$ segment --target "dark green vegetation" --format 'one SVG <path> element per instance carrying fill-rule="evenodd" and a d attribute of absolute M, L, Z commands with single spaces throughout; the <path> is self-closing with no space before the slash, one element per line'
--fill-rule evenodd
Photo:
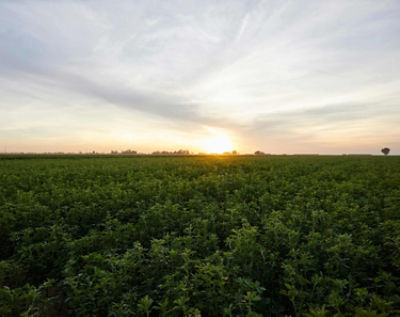
<path fill-rule="evenodd" d="M 72 156 L 63 158 L 0 159 L 0 316 L 171 316 L 361 316 L 396 316 L 400 308 L 400 157 L 181 157 L 81 158 Z"/>

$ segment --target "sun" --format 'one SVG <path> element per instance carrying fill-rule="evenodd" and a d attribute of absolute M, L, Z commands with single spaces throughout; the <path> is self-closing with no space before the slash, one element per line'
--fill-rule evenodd
<path fill-rule="evenodd" d="M 225 152 L 231 152 L 234 148 L 234 146 L 232 140 L 227 135 L 223 134 L 219 134 L 203 139 L 202 142 L 202 146 L 207 153 L 214 154 L 221 154 Z"/>

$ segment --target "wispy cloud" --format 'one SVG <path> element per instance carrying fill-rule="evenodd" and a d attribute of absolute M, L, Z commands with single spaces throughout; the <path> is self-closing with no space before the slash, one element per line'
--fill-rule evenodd
<path fill-rule="evenodd" d="M 170 1 L 166 2 L 138 1 L 62 1 L 52 2 L 43 0 L 19 1 L 5 1 L 0 2 L 0 111 L 2 127 L 0 138 L 2 142 L 17 144 L 22 142 L 15 125 L 18 117 L 31 126 L 20 129 L 32 144 L 45 144 L 50 150 L 54 141 L 50 134 L 63 133 L 43 117 L 42 122 L 34 113 L 45 113 L 65 118 L 62 123 L 87 131 L 89 114 L 96 118 L 90 126 L 96 136 L 96 127 L 106 127 L 101 137 L 112 135 L 118 123 L 110 124 L 110 116 L 116 122 L 137 122 L 125 127 L 126 133 L 142 140 L 151 135 L 169 134 L 170 147 L 199 136 L 206 126 L 225 129 L 240 140 L 239 150 L 249 151 L 256 147 L 267 150 L 280 143 L 279 150 L 290 151 L 293 140 L 304 145 L 304 150 L 320 151 L 323 139 L 335 143 L 335 152 L 350 146 L 345 136 L 351 129 L 355 149 L 371 151 L 372 144 L 394 144 L 400 136 L 400 129 L 392 122 L 399 119 L 400 85 L 400 37 L 400 3 L 393 1 L 278 2 L 274 1 Z M 47 134 L 50 141 L 44 141 Z M 73 135 L 65 130 L 65 135 Z"/>

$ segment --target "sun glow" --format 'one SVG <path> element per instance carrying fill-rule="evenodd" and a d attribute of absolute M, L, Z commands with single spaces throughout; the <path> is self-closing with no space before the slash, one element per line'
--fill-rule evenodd
<path fill-rule="evenodd" d="M 231 152 L 234 148 L 234 146 L 232 140 L 227 135 L 223 134 L 219 134 L 203 139 L 202 142 L 202 146 L 207 153 L 214 154 L 221 154 L 225 152 Z"/>

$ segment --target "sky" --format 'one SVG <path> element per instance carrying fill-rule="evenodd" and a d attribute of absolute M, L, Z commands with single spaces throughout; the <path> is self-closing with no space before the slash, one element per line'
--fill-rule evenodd
<path fill-rule="evenodd" d="M 250 153 L 259 150 L 269 153 L 318 153 L 323 154 L 366 153 L 379 154 L 382 147 L 390 147 L 393 154 L 400 154 L 400 0 L 275 1 L 200 1 L 183 0 L 179 1 L 27 0 L 0 0 L 0 152 L 77 152 L 133 149 L 142 152 L 185 149 L 195 152 L 215 152 L 235 149 L 241 153 Z"/>

